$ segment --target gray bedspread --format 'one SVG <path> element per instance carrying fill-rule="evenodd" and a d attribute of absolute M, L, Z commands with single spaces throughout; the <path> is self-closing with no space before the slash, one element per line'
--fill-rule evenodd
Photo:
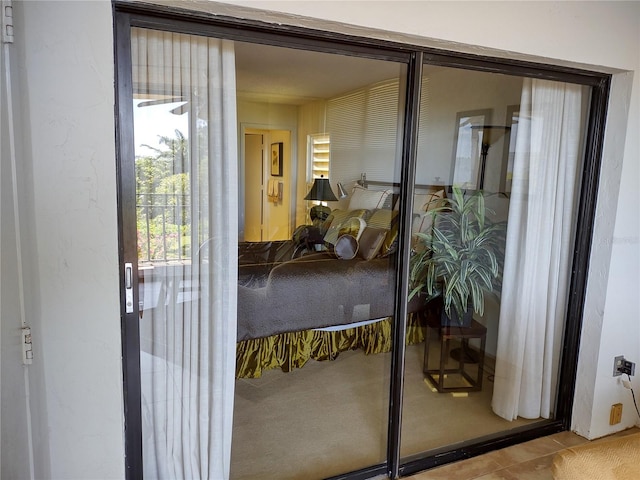
<path fill-rule="evenodd" d="M 261 269 L 260 263 L 256 261 L 260 256 L 253 258 L 254 262 L 243 265 L 240 261 L 238 293 L 238 341 L 269 336 L 286 332 L 340 325 L 366 320 L 393 316 L 394 309 L 395 276 L 394 257 L 378 258 L 368 261 L 362 259 L 342 260 L 327 252 L 323 252 L 283 261 L 267 261 L 268 265 Z M 417 302 L 412 302 L 409 310 L 414 311 L 421 307 Z M 285 245 L 277 245 L 281 250 Z"/>

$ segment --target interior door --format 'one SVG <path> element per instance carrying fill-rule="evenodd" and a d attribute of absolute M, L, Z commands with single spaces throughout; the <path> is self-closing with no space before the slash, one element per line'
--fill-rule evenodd
<path fill-rule="evenodd" d="M 265 195 L 263 182 L 264 180 L 264 152 L 263 148 L 264 138 L 263 134 L 246 133 L 244 137 L 245 141 L 245 159 L 244 163 L 245 173 L 245 188 L 244 241 L 257 242 L 263 240 L 263 229 L 264 199 Z"/>

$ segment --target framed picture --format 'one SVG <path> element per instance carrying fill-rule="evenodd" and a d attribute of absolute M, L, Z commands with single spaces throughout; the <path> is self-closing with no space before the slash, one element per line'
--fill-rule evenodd
<path fill-rule="evenodd" d="M 480 188 L 481 164 L 483 133 L 482 127 L 490 123 L 491 119 L 492 109 L 482 109 L 470 111 L 457 112 L 454 134 L 453 154 L 451 184 L 464 189 L 476 190 Z"/>
<path fill-rule="evenodd" d="M 503 148 L 503 162 L 500 183 L 500 192 L 508 196 L 511 191 L 513 176 L 513 168 L 515 153 L 515 144 L 518 130 L 518 126 L 521 121 L 520 114 L 520 105 L 511 105 L 507 107 L 506 113 L 505 124 L 510 129 L 507 131 Z"/>
<path fill-rule="evenodd" d="M 276 176 L 280 177 L 283 176 L 283 145 L 282 141 L 277 143 L 271 143 L 271 176 Z"/>

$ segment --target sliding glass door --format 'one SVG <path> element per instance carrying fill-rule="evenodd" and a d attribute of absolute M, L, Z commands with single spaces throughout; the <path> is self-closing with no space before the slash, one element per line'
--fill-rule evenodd
<path fill-rule="evenodd" d="M 394 244 L 397 226 L 393 183 L 399 181 L 400 143 L 407 68 L 403 63 L 236 42 L 238 122 L 241 127 L 286 128 L 294 133 L 290 141 L 270 135 L 263 140 L 262 195 L 270 216 L 293 209 L 296 222 L 283 240 L 239 242 L 237 356 L 231 479 L 279 478 L 323 478 L 386 462 L 392 320 L 396 278 Z M 240 163 L 247 171 L 251 166 L 240 157 Z M 245 184 L 244 197 L 251 195 Z"/>
<path fill-rule="evenodd" d="M 133 162 L 123 163 L 123 197 L 131 198 L 128 229 L 135 230 L 135 245 L 131 244 L 125 264 L 127 311 L 137 325 L 140 382 L 141 466 L 145 478 L 320 478 L 377 465 L 384 470 L 388 440 L 388 418 L 399 224 L 398 205 L 408 55 L 389 60 L 293 49 L 136 27 L 130 29 L 130 110 L 133 123 Z M 248 198 L 259 198 L 261 222 L 267 224 L 287 215 L 295 220 L 278 240 L 248 241 L 244 235 Z M 259 141 L 248 147 L 245 133 L 261 132 Z M 413 343 L 422 340 L 417 326 Z"/>
<path fill-rule="evenodd" d="M 412 289 L 433 299 L 425 317 L 425 343 L 407 349 L 401 454 L 408 460 L 427 451 L 437 452 L 461 447 L 481 437 L 488 438 L 555 418 L 562 339 L 570 277 L 585 141 L 585 120 L 590 97 L 590 88 L 561 82 L 425 65 L 423 73 L 423 110 L 420 117 L 414 203 L 413 254 L 411 258 Z"/>
<path fill-rule="evenodd" d="M 607 85 L 596 75 L 469 59 L 398 44 L 287 29 L 238 21 L 147 14 L 126 3 L 116 5 L 120 224 L 123 340 L 129 478 L 364 478 L 402 475 L 537 435 L 568 428 L 585 274 L 580 274 L 588 258 L 593 181 L 597 176 L 599 133 L 593 112 L 603 112 Z M 277 232 L 261 232 L 265 225 L 277 226 Z"/>
<path fill-rule="evenodd" d="M 221 478 L 228 475 L 233 408 L 235 337 L 237 249 L 237 163 L 224 160 L 237 157 L 235 63 L 233 42 L 199 36 L 136 28 L 131 31 L 131 64 L 135 150 L 135 197 L 137 256 L 136 265 L 125 266 L 127 274 L 138 272 L 138 303 L 131 306 L 139 318 L 143 466 L 145 478 Z"/>

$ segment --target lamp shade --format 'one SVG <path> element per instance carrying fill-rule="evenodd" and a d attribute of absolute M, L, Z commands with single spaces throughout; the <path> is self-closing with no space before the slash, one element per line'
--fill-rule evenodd
<path fill-rule="evenodd" d="M 322 177 L 315 179 L 311 189 L 308 194 L 304 198 L 305 200 L 328 201 L 338 201 L 330 186 L 329 179 L 326 179 Z"/>

